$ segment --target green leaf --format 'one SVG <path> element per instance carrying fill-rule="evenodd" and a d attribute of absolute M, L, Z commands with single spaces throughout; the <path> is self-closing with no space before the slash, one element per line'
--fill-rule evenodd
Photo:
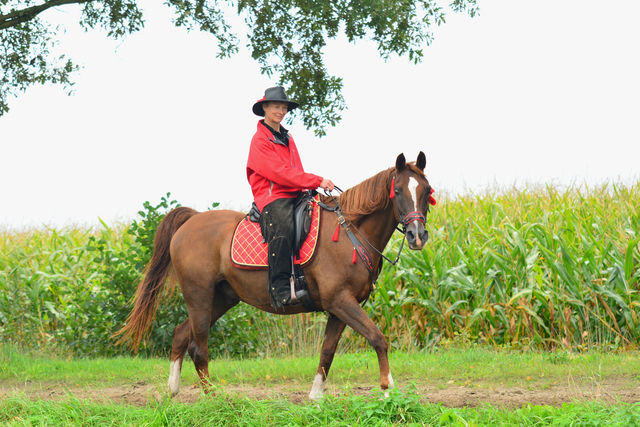
<path fill-rule="evenodd" d="M 635 266 L 633 254 L 634 254 L 634 250 L 640 241 L 640 237 L 633 239 L 629 240 L 625 254 L 625 262 L 624 266 L 625 276 L 627 283 L 631 282 L 632 274 L 633 276 L 633 271 Z"/>

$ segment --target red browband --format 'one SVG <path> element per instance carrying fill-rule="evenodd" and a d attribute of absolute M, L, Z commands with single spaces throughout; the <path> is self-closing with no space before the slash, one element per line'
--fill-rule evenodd
<path fill-rule="evenodd" d="M 391 199 L 395 198 L 395 176 L 392 180 L 390 194 L 389 198 L 390 197 Z M 435 199 L 432 195 L 435 192 L 433 188 L 431 188 L 429 199 L 429 204 L 433 206 L 437 203 Z"/>

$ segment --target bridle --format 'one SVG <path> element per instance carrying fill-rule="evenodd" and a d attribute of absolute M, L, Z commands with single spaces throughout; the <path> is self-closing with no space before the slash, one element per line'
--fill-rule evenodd
<path fill-rule="evenodd" d="M 401 220 L 402 230 L 396 227 L 396 228 L 406 236 L 406 230 L 409 224 L 416 221 L 420 221 L 423 225 L 423 227 L 426 226 L 426 219 L 424 215 L 419 211 L 413 211 L 408 214 L 403 216 L 399 209 L 397 201 L 395 195 L 395 176 L 394 176 L 391 183 L 390 198 L 394 199 L 394 203 L 398 217 Z"/>
<path fill-rule="evenodd" d="M 365 250 L 360 249 L 359 240 L 351 230 L 352 229 L 378 254 L 385 260 L 394 266 L 398 263 L 403 249 L 406 238 L 406 232 L 407 228 L 412 222 L 419 221 L 425 226 L 426 224 L 426 217 L 419 211 L 413 211 L 406 215 L 401 214 L 395 195 L 395 175 L 391 185 L 390 198 L 394 199 L 394 203 L 402 229 L 396 226 L 396 230 L 400 231 L 404 235 L 395 260 L 391 260 L 367 240 L 365 236 L 345 217 L 339 205 L 338 201 L 331 191 L 324 190 L 325 195 L 332 198 L 336 206 L 331 207 L 321 202 L 318 203 L 322 208 L 335 212 L 338 216 L 339 224 L 343 226 L 357 251 L 362 258 L 369 271 L 374 284 L 378 276 L 376 275 L 369 260 L 365 259 L 368 255 Z M 339 187 L 335 186 L 335 189 L 340 193 L 344 192 Z"/>

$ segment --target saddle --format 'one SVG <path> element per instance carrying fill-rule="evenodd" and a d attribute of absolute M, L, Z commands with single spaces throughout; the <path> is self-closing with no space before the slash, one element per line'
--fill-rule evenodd
<path fill-rule="evenodd" d="M 262 236 L 259 224 L 260 212 L 254 203 L 248 214 L 239 222 L 234 233 L 231 248 L 231 260 L 235 267 L 246 269 L 267 269 L 267 244 Z M 295 265 L 303 266 L 310 262 L 315 254 L 318 238 L 321 210 L 318 204 L 319 199 L 315 190 L 304 193 L 297 198 L 294 206 L 294 223 L 295 229 L 293 251 Z"/>

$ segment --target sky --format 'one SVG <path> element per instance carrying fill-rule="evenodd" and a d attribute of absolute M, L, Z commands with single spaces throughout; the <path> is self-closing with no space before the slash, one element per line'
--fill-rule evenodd
<path fill-rule="evenodd" d="M 348 43 L 343 36 L 328 42 L 325 62 L 330 73 L 344 78 L 344 94 L 348 107 L 340 124 L 318 139 L 297 120 L 287 126 L 295 138 L 306 171 L 328 178 L 344 190 L 393 165 L 400 152 L 413 161 L 421 150 L 427 155 L 427 176 L 438 194 L 451 197 L 498 188 L 525 187 L 536 184 L 571 185 L 598 185 L 608 182 L 637 182 L 640 145 L 640 1 L 616 0 L 604 3 L 592 0 L 478 0 L 480 16 L 448 12 L 446 24 L 434 29 L 435 39 L 418 66 L 402 56 L 383 61 L 372 42 Z M 215 201 L 225 208 L 247 211 L 252 199 L 245 170 L 249 144 L 258 120 L 250 108 L 278 80 L 265 77 L 245 47 L 230 59 L 216 59 L 217 45 L 213 36 L 172 26 L 172 12 L 160 2 L 142 0 L 146 21 L 145 29 L 122 40 L 109 40 L 103 31 L 82 31 L 76 7 L 63 7 L 48 11 L 43 18 L 63 25 L 59 49 L 84 67 L 76 76 L 73 96 L 67 96 L 60 85 L 36 86 L 10 101 L 11 111 L 0 118 L 0 229 L 82 226 L 132 221 L 146 200 L 156 205 L 168 191 L 183 205 L 205 210 Z"/>

